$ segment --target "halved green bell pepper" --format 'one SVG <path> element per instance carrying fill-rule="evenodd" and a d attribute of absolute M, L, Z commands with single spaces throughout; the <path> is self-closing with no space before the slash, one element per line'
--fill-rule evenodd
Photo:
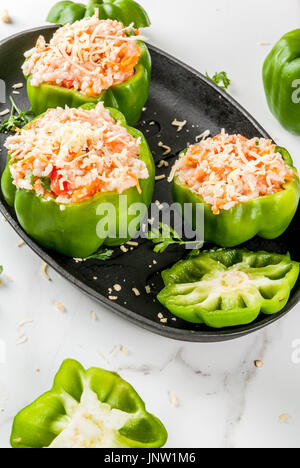
<path fill-rule="evenodd" d="M 203 207 L 204 211 L 204 233 L 205 241 L 213 243 L 223 247 L 233 247 L 241 244 L 251 239 L 258 234 L 261 238 L 272 239 L 276 238 L 283 234 L 290 224 L 296 212 L 299 203 L 300 195 L 300 183 L 297 171 L 293 166 L 292 158 L 286 149 L 277 146 L 277 151 L 280 152 L 286 164 L 293 169 L 295 176 L 293 180 L 285 184 L 284 189 L 277 193 L 265 196 L 239 204 L 228 210 L 223 210 L 217 215 L 214 214 L 210 205 L 204 202 L 202 198 L 190 190 L 190 188 L 180 182 L 177 176 L 174 178 L 172 186 L 173 199 L 184 207 L 185 202 L 193 204 L 193 227 L 196 231 L 196 211 Z M 181 156 L 185 154 L 184 151 Z"/>
<path fill-rule="evenodd" d="M 174 315 L 189 322 L 203 324 L 215 328 L 229 327 L 248 324 L 254 321 L 261 313 L 269 315 L 275 314 L 282 310 L 288 302 L 291 291 L 295 285 L 299 275 L 299 263 L 292 261 L 289 255 L 280 255 L 275 253 L 261 252 L 251 252 L 243 249 L 229 250 L 222 249 L 202 252 L 197 256 L 179 262 L 170 269 L 161 273 L 166 287 L 158 294 L 158 300 Z"/>
<path fill-rule="evenodd" d="M 61 205 L 54 200 L 47 200 L 39 196 L 32 190 L 19 190 L 14 186 L 10 170 L 10 156 L 8 155 L 7 165 L 2 177 L 1 186 L 4 197 L 7 203 L 15 209 L 18 220 L 25 231 L 42 246 L 55 250 L 67 256 L 78 258 L 85 258 L 97 251 L 102 245 L 109 246 L 118 246 L 130 239 L 129 229 L 130 223 L 136 218 L 136 214 L 128 214 L 130 207 L 135 203 L 142 203 L 148 207 L 152 201 L 155 179 L 155 165 L 147 141 L 141 132 L 128 126 L 123 115 L 115 109 L 109 109 L 111 116 L 123 126 L 133 137 L 141 139 L 140 148 L 140 159 L 146 163 L 149 174 L 148 179 L 140 179 L 141 195 L 135 186 L 121 193 L 127 196 L 126 204 L 119 206 L 120 196 L 117 192 L 98 192 L 92 197 L 79 203 L 73 203 L 65 205 L 62 211 Z M 97 214 L 97 209 L 108 202 L 116 208 L 116 220 L 110 219 L 110 232 L 117 235 L 112 237 L 101 238 L 97 232 L 98 223 L 107 218 L 107 214 Z M 81 107 L 86 109 L 93 108 L 96 104 L 88 104 Z M 120 233 L 126 233 L 126 237 L 121 237 Z"/>
<path fill-rule="evenodd" d="M 38 116 L 50 108 L 63 107 L 68 106 L 72 108 L 81 106 L 84 104 L 96 103 L 102 101 L 106 107 L 111 107 L 119 110 L 125 117 L 129 125 L 135 125 L 139 120 L 144 106 L 148 98 L 151 78 L 151 58 L 147 47 L 142 41 L 137 41 L 141 51 L 141 55 L 138 63 L 135 69 L 135 73 L 131 79 L 124 83 L 116 85 L 104 91 L 98 97 L 88 97 L 79 91 L 45 83 L 37 87 L 31 85 L 31 76 L 26 77 L 27 81 L 27 90 L 32 112 Z"/>
<path fill-rule="evenodd" d="M 60 1 L 52 7 L 48 15 L 47 20 L 48 22 L 62 25 L 71 24 L 85 17 L 90 17 L 94 15 L 96 7 L 99 11 L 99 19 L 110 19 L 119 21 L 123 23 L 125 27 L 129 26 L 132 22 L 136 28 L 142 28 L 150 26 L 150 20 L 146 12 L 143 7 L 133 0 L 90 0 L 87 5 L 70 1 Z"/>
<path fill-rule="evenodd" d="M 295 134 L 300 135 L 300 28 L 283 36 L 268 55 L 264 63 L 263 70 L 263 79 L 266 97 L 269 107 L 271 111 L 285 129 Z"/>
<path fill-rule="evenodd" d="M 84 369 L 79 362 L 72 360 L 65 360 L 55 378 L 53 388 L 20 412 L 14 419 L 11 437 L 12 448 L 156 448 L 161 447 L 166 443 L 167 437 L 166 429 L 158 419 L 146 411 L 145 404 L 130 384 L 123 380 L 118 374 L 97 368 Z"/>

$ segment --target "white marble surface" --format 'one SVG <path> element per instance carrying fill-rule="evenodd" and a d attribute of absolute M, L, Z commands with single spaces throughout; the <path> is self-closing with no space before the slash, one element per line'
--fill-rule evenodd
<path fill-rule="evenodd" d="M 294 340 L 300 339 L 300 305 L 284 319 L 264 331 L 230 343 L 210 344 L 189 344 L 177 342 L 153 335 L 122 320 L 84 295 L 55 273 L 50 271 L 52 282 L 47 282 L 41 273 L 41 260 L 25 246 L 17 248 L 18 238 L 8 224 L 0 221 L 0 260 L 5 270 L 0 293 L 0 339 L 7 341 L 7 362 L 0 364 L 0 447 L 8 447 L 12 420 L 17 411 L 50 387 L 54 375 L 63 359 L 70 357 L 78 359 L 86 366 L 100 366 L 117 371 L 135 386 L 147 403 L 148 409 L 158 415 L 166 425 L 170 436 L 167 447 L 300 447 L 300 410 L 299 401 L 300 367 L 292 357 Z M 261 80 L 261 66 L 270 46 L 261 46 L 261 42 L 274 43 L 282 34 L 299 26 L 300 5 L 298 0 L 209 0 L 140 0 L 152 17 L 153 25 L 148 34 L 150 41 L 198 69 L 211 73 L 225 69 L 232 80 L 231 94 L 245 106 L 279 142 L 287 146 L 294 155 L 299 167 L 299 139 L 286 133 L 269 114 L 264 97 Z M 14 21 L 9 25 L 0 24 L 0 39 L 21 30 L 42 24 L 48 10 L 54 0 L 0 0 L 0 8 L 7 7 Z M 26 344 L 16 345 L 18 338 L 17 324 L 26 317 L 34 318 L 34 322 L 25 326 L 24 331 L 29 338 Z M 109 355 L 115 345 L 128 346 L 129 355 Z M 178 397 L 179 405 L 176 409 L 170 404 L 168 391 L 173 391 Z M 55 310 L 54 302 L 59 300 L 66 305 L 66 313 Z M 260 371 L 253 366 L 254 359 L 263 359 L 265 366 Z M 284 423 L 279 423 L 279 416 L 288 413 L 291 419 Z M 95 311 L 98 318 L 96 322 L 91 319 L 91 311 Z M 5 275 L 11 276 L 14 282 L 9 282 Z M 107 357 L 107 363 L 99 353 Z"/>

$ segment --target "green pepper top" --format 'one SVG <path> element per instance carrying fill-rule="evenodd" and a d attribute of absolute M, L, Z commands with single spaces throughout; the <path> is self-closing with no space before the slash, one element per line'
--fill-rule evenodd
<path fill-rule="evenodd" d="M 188 203 L 192 204 L 193 210 L 193 216 L 192 223 L 195 230 L 198 228 L 197 219 L 204 211 L 204 233 L 205 241 L 213 243 L 223 247 L 235 247 L 251 239 L 258 234 L 261 238 L 273 239 L 278 237 L 284 233 L 290 224 L 297 210 L 300 197 L 300 184 L 297 170 L 294 168 L 292 158 L 286 149 L 280 147 L 276 147 L 276 151 L 280 153 L 286 165 L 290 167 L 294 173 L 294 178 L 285 184 L 282 190 L 276 193 L 239 203 L 227 210 L 221 210 L 219 214 L 214 214 L 212 210 L 212 206 L 207 203 L 197 194 L 192 191 L 188 186 L 183 184 L 176 175 L 173 181 L 172 188 L 174 201 L 180 203 L 184 209 L 184 204 Z M 181 156 L 185 155 L 184 151 Z"/>
<path fill-rule="evenodd" d="M 143 7 L 133 0 L 90 0 L 87 5 L 70 1 L 61 1 L 54 5 L 49 12 L 47 19 L 48 22 L 63 25 L 72 23 L 85 17 L 89 17 L 95 15 L 95 9 L 98 9 L 100 19 L 110 19 L 120 21 L 127 27 L 132 23 L 134 23 L 135 28 L 142 28 L 150 26 L 150 20 L 146 12 Z"/>
<path fill-rule="evenodd" d="M 275 314 L 282 310 L 288 302 L 291 291 L 295 285 L 299 275 L 299 263 L 292 261 L 289 255 L 280 255 L 275 253 L 261 252 L 251 252 L 244 249 L 229 250 L 222 249 L 218 250 L 205 251 L 186 260 L 182 260 L 168 270 L 162 272 L 165 288 L 158 294 L 158 299 L 172 314 L 189 322 L 203 324 L 215 328 L 229 327 L 247 324 L 253 322 L 260 313 L 267 314 Z"/>
<path fill-rule="evenodd" d="M 11 444 L 13 448 L 43 448 L 47 447 L 62 448 L 152 448 L 162 447 L 166 443 L 167 433 L 162 423 L 155 417 L 147 412 L 144 403 L 131 385 L 126 382 L 117 374 L 97 368 L 84 369 L 76 360 L 65 360 L 55 378 L 53 388 L 21 411 L 14 419 L 11 437 Z"/>
<path fill-rule="evenodd" d="M 41 245 L 71 257 L 80 258 L 86 258 L 98 250 L 102 245 L 111 246 L 121 245 L 131 238 L 129 228 L 136 217 L 136 213 L 129 213 L 130 208 L 136 203 L 142 203 L 147 208 L 151 203 L 154 189 L 155 165 L 147 142 L 142 133 L 135 129 L 127 126 L 124 116 L 114 109 L 109 109 L 111 116 L 128 130 L 130 134 L 141 141 L 139 147 L 141 160 L 145 162 L 149 175 L 148 179 L 140 179 L 141 194 L 134 186 L 121 193 L 128 198 L 122 198 L 123 204 L 120 204 L 120 195 L 116 192 L 98 192 L 92 197 L 78 203 L 71 203 L 64 205 L 62 210 L 61 205 L 53 199 L 48 200 L 39 196 L 32 190 L 16 189 L 10 171 L 10 156 L 8 155 L 7 165 L 2 177 L 1 186 L 6 202 L 15 209 L 18 220 L 25 231 Z M 109 217 L 109 227 L 105 239 L 99 231 L 99 223 L 105 223 Z M 108 204 L 116 209 L 108 213 L 100 208 Z M 82 106 L 86 109 L 93 108 L 94 104 Z"/>
<path fill-rule="evenodd" d="M 283 36 L 268 55 L 264 63 L 263 70 L 263 79 L 266 96 L 269 107 L 271 111 L 285 129 L 295 134 L 300 135 L 300 28 Z"/>

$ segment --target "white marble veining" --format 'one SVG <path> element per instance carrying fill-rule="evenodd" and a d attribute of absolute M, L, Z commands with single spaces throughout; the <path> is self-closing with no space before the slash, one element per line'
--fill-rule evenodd
<path fill-rule="evenodd" d="M 53 377 L 63 359 L 70 357 L 80 360 L 84 366 L 99 366 L 120 372 L 123 377 L 132 383 L 147 403 L 148 409 L 160 417 L 167 427 L 170 436 L 167 447 L 300 447 L 300 407 L 299 402 L 300 366 L 292 357 L 294 340 L 300 339 L 300 306 L 296 307 L 287 317 L 261 332 L 233 342 L 216 344 L 189 344 L 172 341 L 152 334 L 122 320 L 83 294 L 50 269 L 50 283 L 41 275 L 41 261 L 27 246 L 17 247 L 18 238 L 6 222 L 0 221 L 0 263 L 4 265 L 3 284 L 0 291 L 0 338 L 7 343 L 7 361 L 0 364 L 0 447 L 8 447 L 12 420 L 17 411 L 51 386 Z M 296 0 L 209 0 L 140 0 L 150 13 L 154 25 L 147 34 L 150 41 L 203 72 L 227 71 L 232 81 L 231 94 L 247 108 L 278 141 L 290 150 L 299 166 L 299 139 L 286 133 L 268 112 L 261 83 L 261 66 L 270 46 L 260 43 L 274 43 L 282 34 L 299 26 L 300 3 Z M 19 31 L 41 24 L 54 0 L 0 0 L 0 8 L 8 8 L 14 22 L 9 25 L 0 24 L 0 39 Z M 35 321 L 22 327 L 29 341 L 17 346 L 18 336 L 17 324 L 28 316 Z M 115 345 L 125 345 L 129 350 L 129 355 L 110 355 Z M 169 391 L 175 392 L 179 402 L 178 408 L 170 404 Z M 59 300 L 67 307 L 65 312 L 58 311 L 53 304 Z M 263 369 L 254 368 L 253 362 L 256 358 L 264 361 Z M 278 422 L 281 414 L 289 414 L 290 418 L 284 423 Z M 92 320 L 91 311 L 97 312 L 97 321 Z"/>

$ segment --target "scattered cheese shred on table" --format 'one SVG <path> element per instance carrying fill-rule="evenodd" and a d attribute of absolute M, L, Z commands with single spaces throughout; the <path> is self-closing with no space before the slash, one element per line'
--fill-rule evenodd
<path fill-rule="evenodd" d="M 169 394 L 170 401 L 172 405 L 172 406 L 177 407 L 179 406 L 179 401 L 176 395 L 173 391 L 170 391 Z"/>
<path fill-rule="evenodd" d="M 4 23 L 9 23 L 11 22 L 11 18 L 10 17 L 7 9 L 1 9 L 0 12 L 0 21 Z"/>
<path fill-rule="evenodd" d="M 51 281 L 51 279 L 47 272 L 48 266 L 48 265 L 45 261 L 42 265 L 42 273 L 44 277 L 45 277 L 47 281 Z"/>

